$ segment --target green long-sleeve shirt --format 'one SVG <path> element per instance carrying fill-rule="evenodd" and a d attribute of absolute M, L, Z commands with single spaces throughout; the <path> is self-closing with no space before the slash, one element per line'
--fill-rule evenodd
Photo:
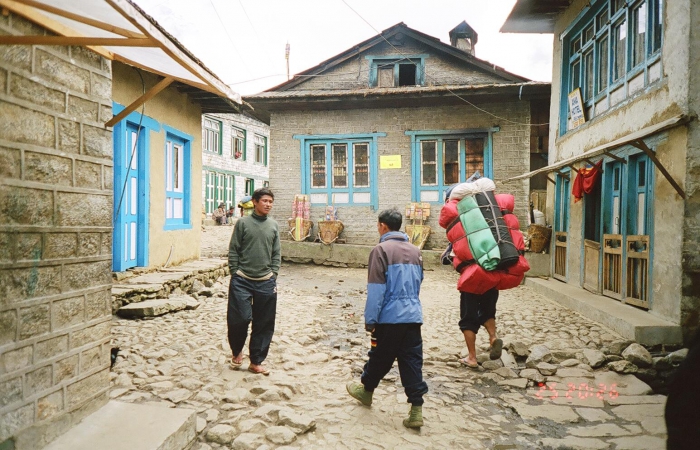
<path fill-rule="evenodd" d="M 281 253 L 279 231 L 276 221 L 268 217 L 263 217 L 254 213 L 249 216 L 244 216 L 237 221 L 230 241 L 228 259 L 229 268 L 232 275 L 239 270 L 249 277 L 254 278 L 261 278 L 267 276 L 272 272 L 276 277 L 279 271 L 281 263 Z"/>

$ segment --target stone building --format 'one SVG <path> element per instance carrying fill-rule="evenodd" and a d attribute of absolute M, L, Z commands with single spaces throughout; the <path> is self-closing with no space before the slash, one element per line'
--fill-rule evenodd
<path fill-rule="evenodd" d="M 125 151 L 119 140 L 132 138 L 131 129 L 143 127 L 133 168 L 138 174 L 135 185 L 150 178 L 151 204 L 151 240 L 168 231 L 166 217 L 168 192 L 166 178 L 167 138 L 189 134 L 193 184 L 199 188 L 201 169 L 199 138 L 201 112 L 231 112 L 241 100 L 137 7 L 127 0 L 104 2 L 64 2 L 59 6 L 38 2 L 32 6 L 7 1 L 0 17 L 0 449 L 34 450 L 45 446 L 108 401 L 110 354 L 111 297 L 113 250 L 113 214 L 124 178 L 114 175 L 129 166 L 121 156 Z M 199 218 L 201 197 L 193 190 L 191 216 Z M 118 115 L 118 111 L 139 109 L 148 100 L 143 120 L 135 113 Z M 163 264 L 167 254 L 151 254 L 151 264 Z M 199 225 L 191 237 L 178 237 L 198 242 Z M 145 174 L 136 167 L 144 164 L 151 171 Z M 196 257 L 199 249 L 195 242 L 196 251 L 182 254 Z M 157 241 L 164 248 L 172 241 Z M 113 60 L 129 61 L 130 67 Z M 131 203 L 123 210 L 131 214 Z"/>
<path fill-rule="evenodd" d="M 666 1 L 660 0 L 621 1 L 613 0 L 561 2 L 543 6 L 529 0 L 519 0 L 502 28 L 503 32 L 554 33 L 549 166 L 517 178 L 524 180 L 535 174 L 550 173 L 548 219 L 554 226 L 552 275 L 572 288 L 584 300 L 580 308 L 609 322 L 631 325 L 631 337 L 648 344 L 680 342 L 682 329 L 686 340 L 700 323 L 700 128 L 697 124 L 700 58 L 699 3 L 691 0 Z M 577 203 L 570 193 L 579 169 L 600 162 L 602 173 L 599 182 Z M 562 283 L 549 282 L 551 291 L 562 292 Z M 584 289 L 595 295 L 586 296 Z"/>
<path fill-rule="evenodd" d="M 269 126 L 245 113 L 239 114 L 207 114 L 202 117 L 202 172 L 202 195 L 205 213 L 209 214 L 215 210 L 220 203 L 225 203 L 227 210 L 230 205 L 236 206 L 241 197 L 252 194 L 255 189 L 268 185 L 269 179 L 268 158 Z M 240 212 L 236 207 L 236 216 Z"/>
<path fill-rule="evenodd" d="M 315 223 L 327 204 L 335 205 L 345 226 L 343 236 L 347 243 L 364 244 L 376 242 L 376 215 L 379 210 L 391 207 L 402 209 L 410 202 L 430 202 L 432 214 L 428 222 L 434 231 L 425 248 L 445 248 L 445 233 L 437 226 L 437 218 L 447 186 L 464 180 L 476 170 L 499 181 L 522 173 L 522 168 L 530 165 L 530 118 L 539 109 L 546 108 L 550 84 L 533 82 L 473 56 L 478 35 L 464 22 L 450 32 L 451 46 L 401 23 L 297 75 L 293 79 L 267 91 L 245 98 L 254 106 L 256 115 L 270 124 L 270 178 L 278 206 L 272 211 L 285 230 L 294 194 L 308 194 L 312 203 L 311 218 Z M 526 223 L 528 185 L 500 186 L 516 195 L 517 215 Z"/>

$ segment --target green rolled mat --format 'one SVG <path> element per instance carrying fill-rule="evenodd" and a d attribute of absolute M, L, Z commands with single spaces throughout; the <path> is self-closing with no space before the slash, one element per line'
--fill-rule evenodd
<path fill-rule="evenodd" d="M 482 213 L 476 200 L 473 196 L 465 196 L 457 205 L 461 223 L 464 229 L 472 255 L 479 265 L 485 270 L 490 271 L 495 270 L 500 261 L 500 251 L 491 231 Z"/>

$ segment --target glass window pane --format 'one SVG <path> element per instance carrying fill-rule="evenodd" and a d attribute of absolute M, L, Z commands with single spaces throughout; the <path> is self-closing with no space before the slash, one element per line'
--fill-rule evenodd
<path fill-rule="evenodd" d="M 443 160 L 443 168 L 444 180 L 443 184 L 448 185 L 460 182 L 459 140 L 445 140 L 443 143 L 444 147 Z"/>
<path fill-rule="evenodd" d="M 317 188 L 326 186 L 326 145 L 311 145 L 311 154 L 312 182 L 311 186 Z"/>
<path fill-rule="evenodd" d="M 636 233 L 643 236 L 646 232 L 645 228 L 646 218 L 646 202 L 645 193 L 638 193 L 637 197 L 637 228 Z"/>
<path fill-rule="evenodd" d="M 437 141 L 421 141 L 421 154 L 422 162 L 421 166 L 422 176 L 422 185 L 437 185 Z"/>
<path fill-rule="evenodd" d="M 645 48 L 647 24 L 647 6 L 645 1 L 633 10 L 632 33 L 632 67 L 634 67 L 645 61 Z"/>
<path fill-rule="evenodd" d="M 333 168 L 332 187 L 348 187 L 347 161 L 347 144 L 332 144 L 332 160 Z"/>
<path fill-rule="evenodd" d="M 591 25 L 587 28 L 586 28 L 582 34 L 583 36 L 583 44 L 584 46 L 593 39 L 594 34 L 594 30 L 593 25 Z"/>
<path fill-rule="evenodd" d="M 173 181 L 172 179 L 173 175 L 172 168 L 172 143 L 168 141 L 166 144 L 166 190 L 168 191 L 172 190 Z"/>
<path fill-rule="evenodd" d="M 572 42 L 570 51 L 572 56 L 576 53 L 580 51 L 581 47 L 581 37 L 579 34 Z"/>
<path fill-rule="evenodd" d="M 354 160 L 354 187 L 369 187 L 369 181 L 368 144 L 363 143 L 363 144 L 353 144 Z"/>
<path fill-rule="evenodd" d="M 627 24 L 625 20 L 614 25 L 613 30 L 612 53 L 613 58 L 612 75 L 612 82 L 619 80 L 626 72 L 626 30 Z"/>
<path fill-rule="evenodd" d="M 421 141 L 422 155 L 422 160 L 425 164 L 425 162 L 436 162 L 436 147 L 437 141 Z"/>
<path fill-rule="evenodd" d="M 580 78 L 580 60 L 576 60 L 572 65 L 571 72 L 571 81 L 570 92 L 576 89 L 581 87 Z"/>
<path fill-rule="evenodd" d="M 597 90 L 599 93 L 603 91 L 607 88 L 608 84 L 608 61 L 609 57 L 608 50 L 608 44 L 609 46 L 607 35 L 599 40 L 597 52 L 598 52 L 598 79 L 597 83 L 598 88 Z"/>
<path fill-rule="evenodd" d="M 651 46 L 651 52 L 654 53 L 658 51 L 661 47 L 663 16 L 663 0 L 655 0 L 652 4 L 654 9 L 653 13 L 652 22 L 652 32 L 653 34 Z"/>
<path fill-rule="evenodd" d="M 593 52 L 589 50 L 583 57 L 584 70 L 585 78 L 585 89 L 583 95 L 583 100 L 585 101 L 589 100 L 592 96 L 593 92 L 594 74 Z"/>
<path fill-rule="evenodd" d="M 608 23 L 609 19 L 608 9 L 606 7 L 596 18 L 596 31 L 599 32 L 605 28 Z"/>
<path fill-rule="evenodd" d="M 473 139 L 465 139 L 466 159 L 465 158 L 466 174 L 467 177 L 471 176 L 474 172 L 479 171 L 480 174 L 484 175 L 484 148 L 485 138 L 477 138 Z"/>
<path fill-rule="evenodd" d="M 644 187 L 646 184 L 646 164 L 643 160 L 638 162 L 638 187 Z"/>
<path fill-rule="evenodd" d="M 612 13 L 614 14 L 615 13 L 624 7 L 626 3 L 626 0 L 612 0 L 611 3 Z"/>
<path fill-rule="evenodd" d="M 422 185 L 436 185 L 437 183 L 436 164 L 423 164 L 422 181 Z"/>
<path fill-rule="evenodd" d="M 181 149 L 179 146 L 173 145 L 172 159 L 173 163 L 173 173 L 172 177 L 173 181 L 173 189 L 180 192 L 182 184 L 182 180 L 180 179 L 181 175 L 180 173 L 181 169 L 180 164 L 181 164 L 180 157 Z"/>

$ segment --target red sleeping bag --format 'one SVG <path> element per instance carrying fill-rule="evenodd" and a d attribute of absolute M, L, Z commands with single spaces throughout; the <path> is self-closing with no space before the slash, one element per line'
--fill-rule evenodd
<path fill-rule="evenodd" d="M 477 294 L 482 294 L 495 287 L 499 290 L 503 290 L 517 287 L 522 281 L 524 275 L 530 268 L 526 259 L 521 255 L 517 263 L 503 270 L 486 271 L 474 261 L 468 243 L 457 209 L 458 199 L 452 199 L 442 207 L 439 218 L 439 225 L 447 230 L 447 238 L 453 245 L 454 258 L 453 265 L 460 275 L 457 287 L 459 291 Z M 519 222 L 516 216 L 512 213 L 514 206 L 514 197 L 510 194 L 496 194 L 495 198 L 502 212 L 504 220 L 508 227 L 514 244 L 519 251 L 524 251 L 524 239 L 519 227 Z"/>

